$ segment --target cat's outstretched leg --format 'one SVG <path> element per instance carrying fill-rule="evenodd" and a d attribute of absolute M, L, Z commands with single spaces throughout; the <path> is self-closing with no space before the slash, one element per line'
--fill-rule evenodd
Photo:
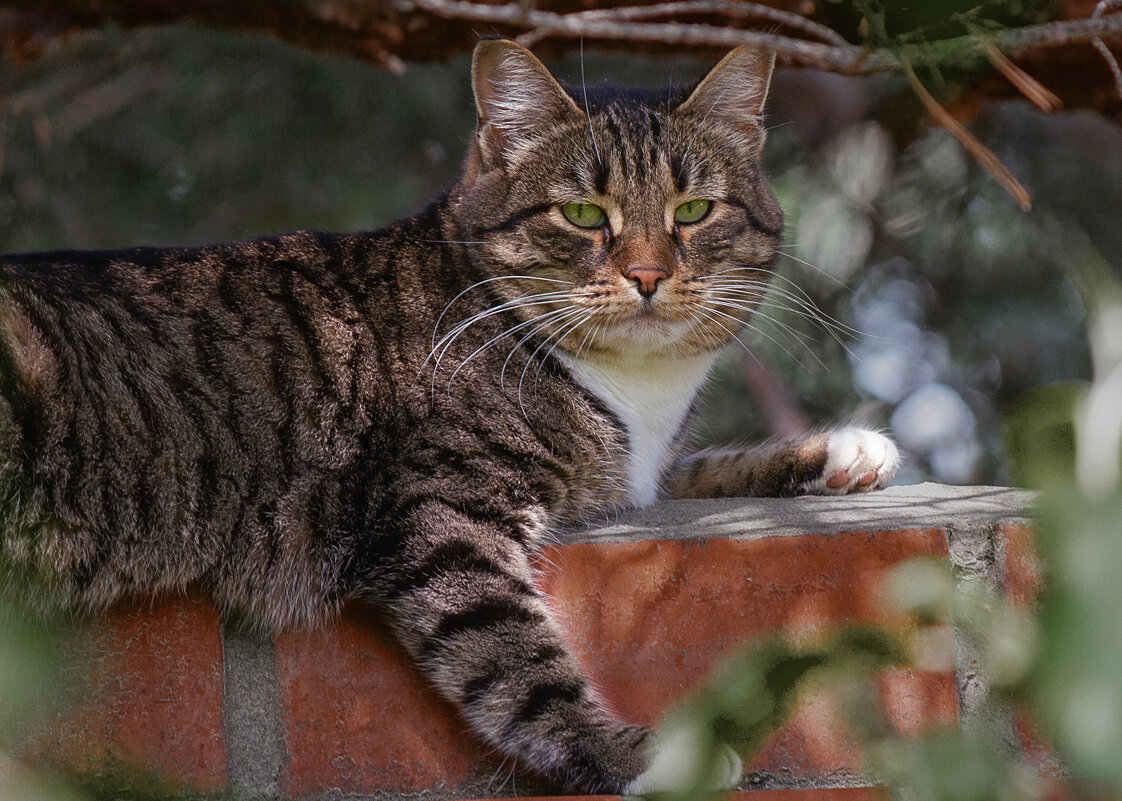
<path fill-rule="evenodd" d="M 843 494 L 883 488 L 895 473 L 900 463 L 899 451 L 890 438 L 873 431 L 855 427 L 844 427 L 809 435 L 803 438 L 770 442 L 750 448 L 711 448 L 679 459 L 672 468 L 665 482 L 665 488 L 672 497 L 691 498 L 741 496 L 745 495 L 777 497 L 805 494 Z"/>
<path fill-rule="evenodd" d="M 567 788 L 600 793 L 621 793 L 645 770 L 647 729 L 622 723 L 608 713 L 568 649 L 536 586 L 527 551 L 535 524 L 495 518 L 495 510 L 453 508 L 436 500 L 417 504 L 395 520 L 393 529 L 373 541 L 368 592 L 386 607 L 397 634 L 443 695 L 458 707 L 474 731 L 493 748 L 534 771 L 563 783 Z"/>

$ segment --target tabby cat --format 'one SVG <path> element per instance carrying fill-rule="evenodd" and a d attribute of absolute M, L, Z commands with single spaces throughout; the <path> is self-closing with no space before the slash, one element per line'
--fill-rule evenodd
<path fill-rule="evenodd" d="M 94 611 L 137 594 L 203 589 L 225 610 L 274 629 L 321 624 L 348 598 L 367 599 L 384 609 L 404 647 L 485 742 L 530 769 L 579 791 L 639 793 L 674 783 L 673 759 L 642 728 L 617 721 L 605 709 L 568 650 L 535 584 L 531 553 L 552 530 L 667 497 L 841 493 L 882 487 L 897 468 L 897 449 L 882 435 L 848 427 L 765 446 L 679 455 L 690 410 L 719 350 L 740 332 L 765 291 L 780 241 L 782 214 L 758 167 L 772 56 L 756 49 L 735 49 L 692 89 L 565 88 L 532 54 L 508 40 L 485 40 L 475 50 L 472 73 L 479 122 L 460 179 L 422 212 L 379 231 L 341 235 L 305 232 L 208 247 L 12 255 L 0 259 L 0 560 L 9 574 L 36 572 L 48 597 Z M 740 763 L 728 753 L 726 783 L 739 780 Z"/>

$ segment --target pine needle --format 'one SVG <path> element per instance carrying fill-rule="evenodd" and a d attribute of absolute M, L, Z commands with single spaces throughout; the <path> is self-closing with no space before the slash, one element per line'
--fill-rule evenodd
<path fill-rule="evenodd" d="M 934 121 L 953 135 L 974 159 L 1007 191 L 1022 210 L 1028 212 L 1031 208 L 1031 199 L 1027 191 L 993 152 L 975 137 L 935 100 L 918 79 L 910 63 L 904 61 L 903 70 L 913 89 Z"/>

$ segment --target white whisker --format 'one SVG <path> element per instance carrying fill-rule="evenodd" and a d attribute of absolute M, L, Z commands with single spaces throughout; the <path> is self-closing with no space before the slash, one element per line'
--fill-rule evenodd
<path fill-rule="evenodd" d="M 581 79 L 583 98 L 590 136 L 592 141 L 598 164 L 603 169 L 603 163 L 598 145 L 593 128 L 590 114 L 588 101 L 584 67 L 583 46 L 583 36 L 580 40 L 580 59 Z"/>
<path fill-rule="evenodd" d="M 793 361 L 805 369 L 806 367 L 801 360 L 776 338 L 751 322 L 745 322 L 734 316 L 706 304 L 705 307 L 707 311 L 733 321 L 743 328 L 747 328 L 770 341 L 778 347 Z M 823 362 L 805 342 L 797 336 L 793 336 L 799 343 L 821 366 L 826 367 Z M 790 328 L 779 323 L 765 315 L 760 315 L 757 311 L 757 316 L 762 316 L 786 329 L 788 333 L 794 335 Z M 737 333 L 732 335 L 739 341 Z"/>
<path fill-rule="evenodd" d="M 581 314 L 583 310 L 577 307 L 569 307 L 559 310 L 562 314 L 544 315 L 538 319 L 543 321 L 541 325 L 534 328 L 517 342 L 506 358 L 500 371 L 500 386 L 505 394 L 505 373 L 510 361 L 523 345 L 539 332 L 553 324 L 560 323 L 563 327 L 570 319 Z M 537 350 L 536 348 L 527 361 L 528 366 Z"/>
<path fill-rule="evenodd" d="M 810 347 L 807 343 L 808 335 L 801 332 L 777 318 L 761 311 L 758 306 L 747 306 L 736 302 L 717 300 L 711 300 L 709 305 L 735 309 L 747 312 L 753 318 L 761 318 L 772 324 L 810 351 Z M 786 307 L 778 307 L 782 309 Z"/>
<path fill-rule="evenodd" d="M 712 279 L 717 276 L 725 276 L 721 280 L 705 282 L 705 286 L 724 290 L 732 282 L 742 286 L 737 288 L 751 287 L 767 289 L 768 293 L 777 295 L 797 305 L 804 312 L 803 316 L 830 331 L 832 335 L 843 347 L 847 347 L 842 337 L 849 338 L 867 336 L 864 332 L 846 324 L 824 312 L 807 292 L 798 284 L 786 276 L 773 270 L 750 267 L 736 267 L 716 272 L 706 278 Z M 772 276 L 772 280 L 768 282 L 750 278 L 730 275 L 737 272 L 762 273 Z M 787 285 L 790 289 L 776 284 L 776 279 Z M 792 312 L 798 313 L 796 309 L 790 308 Z"/>
<path fill-rule="evenodd" d="M 561 315 L 567 315 L 571 310 L 570 306 L 565 308 L 552 310 L 546 313 L 518 323 L 506 329 L 486 342 L 461 361 L 451 374 L 448 380 L 449 393 L 452 382 L 460 371 L 471 361 L 504 339 L 528 327 L 538 330 L 534 326 L 545 326 L 554 318 Z M 522 339 L 519 344 L 524 343 L 532 334 Z"/>
<path fill-rule="evenodd" d="M 694 311 L 709 321 L 709 323 L 718 327 L 726 332 L 729 337 L 729 342 L 734 342 L 742 348 L 755 359 L 759 361 L 748 345 L 740 339 L 738 333 L 731 330 L 718 319 L 714 317 L 706 309 L 697 308 Z"/>
<path fill-rule="evenodd" d="M 586 332 L 585 336 L 576 350 L 574 355 L 579 358 L 586 344 L 592 345 L 591 343 L 602 327 L 603 323 L 598 323 L 594 326 L 591 326 Z"/>
<path fill-rule="evenodd" d="M 518 403 L 524 417 L 528 418 L 522 400 L 522 391 L 525 378 L 530 365 L 542 348 L 546 346 L 555 336 L 558 343 L 573 330 L 590 317 L 592 312 L 579 308 L 575 309 L 578 313 L 575 324 L 563 323 L 559 330 L 544 339 L 534 350 L 527 359 L 519 378 L 517 396 Z M 548 356 L 548 352 L 540 363 L 538 368 Z"/>
<path fill-rule="evenodd" d="M 848 285 L 827 271 L 813 264 L 780 249 L 777 249 L 777 253 L 811 269 L 830 280 L 838 286 L 850 292 L 854 291 Z"/>
<path fill-rule="evenodd" d="M 445 306 L 434 325 L 432 341 L 430 344 L 435 344 L 436 335 L 439 329 L 440 324 L 448 310 L 464 295 L 478 288 L 496 281 L 521 279 L 528 280 L 533 280 L 572 285 L 571 281 L 527 275 L 502 275 L 481 280 L 469 286 L 460 292 Z"/>
<path fill-rule="evenodd" d="M 569 297 L 570 292 L 564 291 L 522 296 L 479 312 L 460 322 L 435 344 L 421 366 L 421 371 L 435 355 L 431 387 L 434 393 L 436 378 L 442 360 L 454 342 L 474 324 L 493 316 L 521 309 L 552 305 Z"/>
<path fill-rule="evenodd" d="M 718 296 L 740 297 L 757 299 L 759 303 L 786 310 L 821 326 L 841 342 L 841 335 L 850 336 L 860 336 L 861 332 L 832 317 L 824 312 L 814 303 L 782 288 L 772 285 L 763 292 L 764 287 L 739 286 L 734 284 L 715 283 L 708 286 Z M 788 303 L 778 302 L 772 295 Z"/>

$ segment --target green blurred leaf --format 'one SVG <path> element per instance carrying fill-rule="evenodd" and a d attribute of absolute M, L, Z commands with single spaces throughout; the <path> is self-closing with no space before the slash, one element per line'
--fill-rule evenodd
<path fill-rule="evenodd" d="M 1042 604 L 1043 648 L 1033 687 L 1034 707 L 1077 776 L 1111 781 L 1122 791 L 1122 592 L 1118 586 L 1122 572 L 1122 493 L 1098 502 L 1082 501 L 1072 484 L 1054 486 L 1041 498 L 1038 518 L 1039 546 L 1048 569 L 1047 588 Z"/>
<path fill-rule="evenodd" d="M 801 645 L 779 635 L 755 641 L 723 662 L 702 687 L 671 711 L 655 736 L 665 744 L 684 749 L 683 764 L 690 766 L 688 785 L 679 793 L 660 794 L 660 798 L 678 801 L 704 799 L 716 795 L 711 789 L 724 744 L 733 747 L 745 762 L 767 743 L 796 707 L 801 692 L 809 686 L 866 676 L 907 661 L 905 649 L 896 634 L 876 627 L 853 626 L 840 629 L 825 641 Z"/>
<path fill-rule="evenodd" d="M 980 664 L 992 688 L 1009 688 L 1020 684 L 1032 670 L 1039 643 L 1039 630 L 1032 616 L 1004 599 L 992 586 L 978 579 L 967 577 L 940 558 L 918 557 L 906 561 L 888 571 L 883 584 L 887 599 L 892 605 L 928 624 L 953 624 L 959 635 L 969 637 L 978 651 Z M 930 639 L 917 639 L 917 648 L 933 645 Z"/>
<path fill-rule="evenodd" d="M 1006 450 L 1015 482 L 1019 485 L 1039 489 L 1070 478 L 1075 472 L 1075 444 L 1074 415 L 1076 407 L 1086 395 L 1089 386 L 1088 382 L 1061 382 L 1042 386 L 1025 392 L 1010 405 L 1006 412 L 1005 433 Z"/>
<path fill-rule="evenodd" d="M 891 784 L 895 797 L 912 801 L 1027 801 L 1041 797 L 1041 786 L 1033 768 L 1014 762 L 1008 748 L 990 727 L 982 726 L 970 729 L 940 729 L 915 738 L 895 738 L 869 747 L 867 754 L 877 779 Z"/>

